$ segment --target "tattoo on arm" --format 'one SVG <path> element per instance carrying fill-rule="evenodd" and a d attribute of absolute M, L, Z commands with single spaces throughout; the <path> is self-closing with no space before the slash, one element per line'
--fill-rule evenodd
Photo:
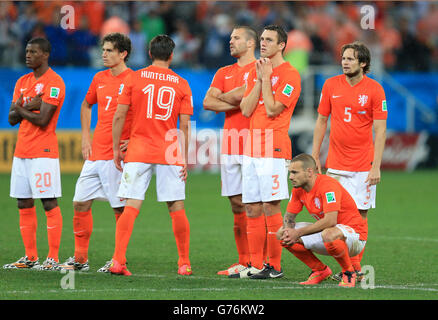
<path fill-rule="evenodd" d="M 295 228 L 295 224 L 296 214 L 292 214 L 288 212 L 286 212 L 283 219 L 284 226 L 288 228 Z"/>

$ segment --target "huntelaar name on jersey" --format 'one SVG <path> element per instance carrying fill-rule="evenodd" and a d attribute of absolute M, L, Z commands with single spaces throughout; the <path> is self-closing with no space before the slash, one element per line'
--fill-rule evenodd
<path fill-rule="evenodd" d="M 146 70 L 142 70 L 144 71 L 141 71 L 141 77 L 143 78 L 147 78 L 157 80 L 167 81 L 175 83 L 179 83 L 179 78 L 176 76 L 170 74 L 166 74 L 155 72 L 150 71 Z"/>

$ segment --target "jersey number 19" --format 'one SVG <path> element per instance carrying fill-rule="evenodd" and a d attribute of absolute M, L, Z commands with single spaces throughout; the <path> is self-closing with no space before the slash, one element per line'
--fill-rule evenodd
<path fill-rule="evenodd" d="M 165 112 L 162 114 L 155 114 L 155 119 L 165 121 L 170 118 L 174 104 L 175 94 L 175 90 L 171 87 L 163 86 L 159 87 L 157 94 L 156 99 L 155 99 L 155 91 L 156 87 L 154 84 L 150 84 L 141 90 L 147 97 L 147 107 L 146 118 L 153 118 L 153 113 L 154 100 L 156 101 L 156 105 Z"/>

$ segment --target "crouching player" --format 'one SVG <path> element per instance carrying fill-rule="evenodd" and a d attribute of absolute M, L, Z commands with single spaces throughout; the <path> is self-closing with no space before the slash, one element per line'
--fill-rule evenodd
<path fill-rule="evenodd" d="M 293 185 L 292 195 L 287 207 L 287 211 L 284 217 L 284 225 L 277 231 L 277 237 L 281 240 L 284 247 L 313 270 L 308 279 L 300 284 L 305 285 L 312 285 L 317 284 L 328 278 L 332 273 L 329 267 L 319 260 L 313 253 L 333 256 L 342 268 L 342 280 L 338 285 L 344 287 L 355 287 L 356 277 L 350 258 L 360 253 L 366 244 L 367 234 L 367 225 L 361 217 L 354 200 L 338 181 L 331 177 L 318 173 L 315 161 L 311 155 L 301 154 L 292 159 L 289 167 L 290 179 Z M 295 223 L 296 216 L 302 209 L 304 204 L 308 211 L 317 221 L 314 223 Z"/>

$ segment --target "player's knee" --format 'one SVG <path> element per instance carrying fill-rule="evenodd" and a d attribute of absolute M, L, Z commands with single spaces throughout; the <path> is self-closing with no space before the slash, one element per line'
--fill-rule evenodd
<path fill-rule="evenodd" d="M 73 201 L 73 206 L 75 211 L 80 212 L 85 212 L 91 209 L 92 200 L 88 201 Z"/>
<path fill-rule="evenodd" d="M 245 205 L 246 212 L 248 217 L 253 218 L 255 218 L 261 216 L 263 213 L 263 207 L 262 203 L 251 203 Z"/>
<path fill-rule="evenodd" d="M 58 206 L 57 199 L 55 198 L 51 199 L 41 199 L 43 207 L 45 211 L 49 211 L 53 209 Z"/>
<path fill-rule="evenodd" d="M 281 212 L 280 201 L 277 200 L 277 201 L 268 202 L 263 204 L 263 209 L 266 216 L 270 216 L 279 213 L 277 212 Z"/>
<path fill-rule="evenodd" d="M 245 211 L 245 207 L 243 203 L 242 204 L 241 196 L 232 196 L 230 197 L 229 197 L 231 208 L 231 209 L 233 213 L 240 213 Z"/>
<path fill-rule="evenodd" d="M 344 238 L 343 234 L 338 228 L 334 227 L 330 228 L 328 228 L 323 230 L 321 235 L 324 242 L 331 242 L 340 239 L 342 240 Z"/>
<path fill-rule="evenodd" d="M 34 205 L 34 200 L 30 198 L 31 199 L 17 199 L 17 205 L 18 209 L 25 209 L 32 208 Z"/>
<path fill-rule="evenodd" d="M 179 211 L 185 209 L 184 205 L 184 201 L 182 200 L 178 200 L 176 201 L 171 201 L 167 202 L 167 204 L 169 212 L 174 212 Z"/>

